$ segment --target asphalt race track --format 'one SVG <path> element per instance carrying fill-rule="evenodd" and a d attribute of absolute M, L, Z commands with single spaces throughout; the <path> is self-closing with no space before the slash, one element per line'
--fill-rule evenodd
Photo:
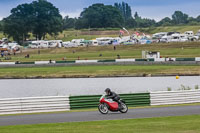
<path fill-rule="evenodd" d="M 0 126 L 13 125 L 21 125 L 32 124 L 49 123 L 53 123 L 72 122 L 91 121 L 106 120 L 130 119 L 139 118 L 163 117 L 168 116 L 176 116 L 191 115 L 200 114 L 200 105 L 196 106 L 188 106 L 168 107 L 149 108 L 131 109 L 127 112 L 129 113 L 124 114 L 118 113 L 110 113 L 106 115 L 102 115 L 98 111 L 84 112 L 69 112 L 63 113 L 43 114 L 21 115 L 11 116 L 0 116 Z"/>

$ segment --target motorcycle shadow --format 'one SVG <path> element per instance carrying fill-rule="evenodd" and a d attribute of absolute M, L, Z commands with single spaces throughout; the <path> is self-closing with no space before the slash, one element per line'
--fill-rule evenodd
<path fill-rule="evenodd" d="M 129 113 L 127 112 L 128 113 L 115 112 L 110 112 L 107 114 L 101 114 L 99 111 L 98 115 L 104 116 L 117 115 L 124 115 Z"/>

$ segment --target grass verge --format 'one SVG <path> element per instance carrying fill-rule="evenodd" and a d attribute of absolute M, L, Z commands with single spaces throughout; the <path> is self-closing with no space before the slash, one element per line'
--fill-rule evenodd
<path fill-rule="evenodd" d="M 165 75 L 199 75 L 200 73 L 200 67 L 197 65 L 184 65 L 186 66 L 178 65 L 150 65 L 146 66 L 140 65 L 106 65 L 108 66 L 101 65 L 103 66 L 77 66 L 57 67 L 42 67 L 22 68 L 0 68 L 0 78 L 4 79 L 5 78 L 65 78 L 86 77 L 105 77 L 126 76 L 141 76 L 150 75 L 154 76 Z"/>
<path fill-rule="evenodd" d="M 57 133 L 63 133 L 67 132 L 72 133 L 108 133 L 112 132 L 119 133 L 168 133 L 199 133 L 200 131 L 200 126 L 199 128 L 200 120 L 200 115 L 193 115 L 189 116 L 185 116 L 169 117 L 151 118 L 139 119 L 115 120 L 105 121 L 83 122 L 67 123 L 43 124 L 31 125 L 9 126 L 0 127 L 0 133 L 50 133 L 48 132 Z"/>

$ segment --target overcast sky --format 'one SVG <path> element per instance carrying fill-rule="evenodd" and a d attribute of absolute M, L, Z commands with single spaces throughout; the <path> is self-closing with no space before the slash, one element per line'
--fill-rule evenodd
<path fill-rule="evenodd" d="M 132 8 L 133 16 L 134 12 L 138 12 L 140 16 L 147 18 L 152 18 L 158 21 L 159 20 L 167 16 L 169 17 L 173 14 L 175 10 L 179 10 L 190 15 L 190 16 L 197 17 L 200 13 L 200 0 L 123 0 L 123 1 L 128 3 Z M 47 0 L 52 3 L 58 8 L 59 8 L 60 12 L 63 16 L 78 17 L 83 8 L 87 7 L 92 4 L 97 3 L 112 4 L 112 5 L 116 2 L 122 2 L 122 0 Z M 32 2 L 34 0 L 0 0 L 0 20 L 1 18 L 6 17 L 10 14 L 10 10 L 15 7 L 19 4 L 28 3 Z"/>

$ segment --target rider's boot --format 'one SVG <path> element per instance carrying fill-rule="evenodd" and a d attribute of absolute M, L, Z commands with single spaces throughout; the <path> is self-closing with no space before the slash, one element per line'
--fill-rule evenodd
<path fill-rule="evenodd" d="M 121 101 L 118 101 L 119 110 L 123 109 L 122 108 L 121 105 Z"/>

